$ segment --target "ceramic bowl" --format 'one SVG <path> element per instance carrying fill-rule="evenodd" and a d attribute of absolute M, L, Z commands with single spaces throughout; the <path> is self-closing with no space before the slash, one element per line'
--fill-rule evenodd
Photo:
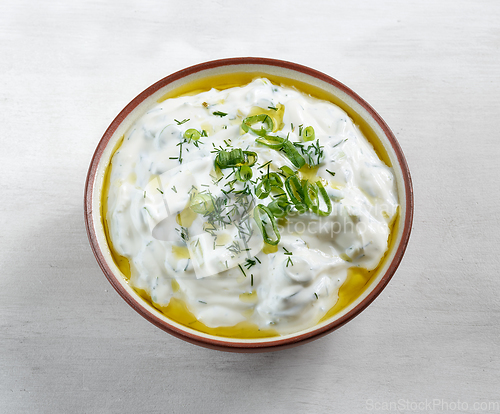
<path fill-rule="evenodd" d="M 398 142 L 386 123 L 372 107 L 356 93 L 332 77 L 305 66 L 289 62 L 263 58 L 233 58 L 207 62 L 184 69 L 162 79 L 142 92 L 125 107 L 112 122 L 100 141 L 91 162 L 86 182 L 84 206 L 85 222 L 90 244 L 98 263 L 108 280 L 125 301 L 146 319 L 161 329 L 188 342 L 213 349 L 236 352 L 260 352 L 288 348 L 309 342 L 335 330 L 351 320 L 372 303 L 390 281 L 402 259 L 410 236 L 413 212 L 413 197 L 410 173 L 405 158 Z M 369 130 L 385 153 L 385 157 L 393 167 L 400 201 L 399 215 L 393 231 L 391 245 L 382 265 L 361 295 L 337 314 L 311 328 L 289 335 L 257 339 L 239 339 L 213 336 L 191 329 L 168 318 L 150 305 L 129 286 L 112 258 L 105 234 L 101 209 L 101 201 L 105 172 L 115 147 L 127 129 L 161 97 L 182 92 L 186 86 L 234 75 L 244 73 L 249 76 L 256 73 L 272 78 L 286 79 L 288 84 L 296 85 L 300 89 L 313 90 L 319 98 L 330 100 L 343 108 L 365 131 Z"/>

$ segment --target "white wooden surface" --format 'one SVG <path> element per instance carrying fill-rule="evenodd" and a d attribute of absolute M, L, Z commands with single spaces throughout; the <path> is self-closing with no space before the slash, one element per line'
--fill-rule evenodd
<path fill-rule="evenodd" d="M 0 3 L 0 212 L 0 413 L 310 413 L 419 412 L 500 412 L 500 338 L 499 215 L 500 5 L 498 1 L 449 0 L 401 1 L 204 1 L 42 2 L 5 0 Z M 391 126 L 405 151 L 413 176 L 416 201 L 414 227 L 408 250 L 398 272 L 382 295 L 362 314 L 342 329 L 308 345 L 282 352 L 253 355 L 228 354 L 199 348 L 169 336 L 144 320 L 123 301 L 107 282 L 90 251 L 83 223 L 83 188 L 87 169 L 97 142 L 113 118 L 133 97 L 155 81 L 179 69 L 207 60 L 235 56 L 264 56 L 303 63 L 339 79 L 367 99 Z"/>

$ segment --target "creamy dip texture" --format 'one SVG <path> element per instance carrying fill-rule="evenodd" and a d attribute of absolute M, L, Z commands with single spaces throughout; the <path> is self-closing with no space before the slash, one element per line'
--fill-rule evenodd
<path fill-rule="evenodd" d="M 114 253 L 127 258 L 130 266 L 130 285 L 139 291 L 145 292 L 156 307 L 163 309 L 173 300 L 181 301 L 198 321 L 210 328 L 229 327 L 246 321 L 261 330 L 272 328 L 277 334 L 288 334 L 314 326 L 337 302 L 339 289 L 346 280 L 349 268 L 376 269 L 387 250 L 391 225 L 397 214 L 398 198 L 392 170 L 381 161 L 371 145 L 346 113 L 332 103 L 317 99 L 291 88 L 278 86 L 260 77 L 245 86 L 168 99 L 154 106 L 128 130 L 112 159 L 107 204 L 107 226 Z"/>

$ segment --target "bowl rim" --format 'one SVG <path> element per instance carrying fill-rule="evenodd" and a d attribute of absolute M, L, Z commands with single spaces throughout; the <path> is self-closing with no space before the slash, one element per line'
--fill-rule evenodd
<path fill-rule="evenodd" d="M 161 79 L 136 96 L 114 119 L 101 138 L 91 160 L 86 179 L 84 193 L 84 217 L 86 229 L 92 251 L 101 269 L 112 286 L 129 305 L 151 323 L 174 336 L 188 342 L 208 348 L 233 352 L 262 352 L 290 348 L 319 338 L 339 328 L 354 318 L 370 305 L 386 286 L 398 268 L 408 244 L 413 222 L 414 199 L 411 176 L 405 156 L 395 136 L 387 124 L 372 106 L 351 89 L 331 76 L 303 65 L 287 61 L 260 57 L 238 57 L 214 60 L 187 67 Z M 135 300 L 116 279 L 123 275 L 115 275 L 109 266 L 101 250 L 94 226 L 93 207 L 93 198 L 98 166 L 110 140 L 118 128 L 133 110 L 149 97 L 166 86 L 185 77 L 207 70 L 228 66 L 244 66 L 242 65 L 272 66 L 301 73 L 329 84 L 346 94 L 365 110 L 382 130 L 392 147 L 402 172 L 405 191 L 405 217 L 400 217 L 401 239 L 391 263 L 380 280 L 357 305 L 345 314 L 329 323 L 307 332 L 263 342 L 238 341 L 238 338 L 229 338 L 223 341 L 213 337 L 200 336 L 190 331 L 183 330 L 157 317 L 155 313 L 138 304 Z"/>

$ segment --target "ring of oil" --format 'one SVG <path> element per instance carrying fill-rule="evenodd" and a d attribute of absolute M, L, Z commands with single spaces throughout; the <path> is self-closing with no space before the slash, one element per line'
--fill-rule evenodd
<path fill-rule="evenodd" d="M 246 85 L 256 78 L 264 77 L 276 84 L 294 88 L 313 97 L 331 102 L 343 109 L 351 118 L 371 144 L 379 157 L 387 166 L 392 166 L 387 152 L 379 139 L 367 122 L 337 97 L 321 89 L 299 81 L 258 72 L 236 73 L 209 77 L 189 83 L 169 92 L 156 101 L 159 103 L 170 98 L 186 95 L 192 95 L 207 91 L 213 88 L 221 90 Z M 148 304 L 173 321 L 195 330 L 216 336 L 245 339 L 271 337 L 280 335 L 273 329 L 261 329 L 255 324 L 248 322 L 242 322 L 230 327 L 211 328 L 198 321 L 182 299 L 173 297 L 168 305 L 163 307 L 152 302 L 150 296 L 143 290 L 134 288 L 138 295 Z M 395 240 L 392 235 L 397 233 L 399 222 L 398 212 L 390 226 L 387 252 L 375 269 L 370 271 L 363 268 L 353 267 L 349 268 L 347 278 L 339 290 L 337 303 L 331 308 L 319 322 L 327 320 L 349 306 L 367 290 L 376 278 L 389 252 L 394 248 Z M 101 198 L 101 220 L 112 258 L 126 280 L 129 281 L 131 274 L 130 264 L 127 258 L 118 254 L 114 248 L 110 238 L 108 224 L 106 219 L 108 210 L 107 205 L 113 156 L 123 142 L 123 136 L 115 146 L 106 169 Z M 275 246 L 264 247 L 264 253 L 268 254 L 276 251 Z M 306 177 L 315 171 L 308 172 L 304 170 L 300 173 Z M 172 285 L 174 292 L 179 289 L 174 279 Z"/>

